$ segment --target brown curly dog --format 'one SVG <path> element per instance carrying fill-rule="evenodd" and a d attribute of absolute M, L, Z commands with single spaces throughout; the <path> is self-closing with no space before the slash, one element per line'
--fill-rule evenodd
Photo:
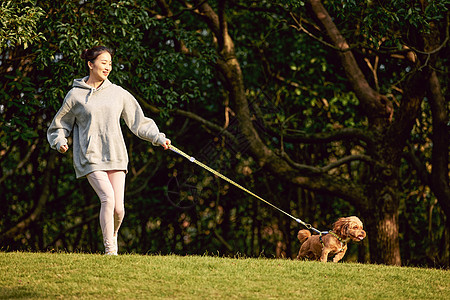
<path fill-rule="evenodd" d="M 297 259 L 305 258 L 327 262 L 329 254 L 331 258 L 334 254 L 333 262 L 337 262 L 343 258 L 347 250 L 347 244 L 350 240 L 357 241 L 361 241 L 366 237 L 366 233 L 363 229 L 363 224 L 359 218 L 355 216 L 351 216 L 349 217 L 343 217 L 338 219 L 333 225 L 333 230 L 324 235 L 311 235 L 310 230 L 300 230 L 298 233 L 298 238 L 302 245 L 301 246 Z"/>

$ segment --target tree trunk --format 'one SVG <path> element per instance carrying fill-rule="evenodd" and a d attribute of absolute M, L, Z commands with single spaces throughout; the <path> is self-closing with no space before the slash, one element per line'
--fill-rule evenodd
<path fill-rule="evenodd" d="M 367 231 L 367 235 L 369 240 L 370 260 L 373 263 L 381 263 L 391 265 L 401 265 L 400 247 L 399 240 L 399 231 L 398 214 L 399 200 L 396 193 L 397 187 L 383 185 L 382 179 L 374 182 L 369 190 L 369 209 L 364 213 L 365 227 Z"/>
<path fill-rule="evenodd" d="M 398 185 L 398 167 L 404 143 L 408 135 L 404 135 L 398 140 L 398 133 L 388 130 L 392 124 L 393 105 L 386 97 L 371 88 L 355 59 L 345 39 L 340 32 L 320 0 L 310 0 L 313 13 L 321 23 L 331 41 L 339 50 L 337 51 L 347 76 L 369 120 L 369 127 L 377 140 L 372 148 L 367 150 L 371 157 L 377 161 L 365 190 L 365 196 L 368 200 L 368 204 L 362 208 L 368 234 L 371 262 L 393 265 L 401 265 L 400 248 L 398 237 L 398 207 L 399 200 L 397 195 Z M 400 123 L 410 129 L 409 123 Z M 415 109 L 416 102 L 410 105 Z M 388 136 L 386 132 L 392 133 Z"/>
<path fill-rule="evenodd" d="M 401 261 L 399 240 L 398 231 L 399 233 L 398 216 L 397 211 L 387 214 L 379 215 L 376 221 L 375 231 L 370 233 L 375 235 L 375 238 L 369 239 L 371 248 L 370 253 L 372 263 L 381 263 L 391 265 L 401 265 Z"/>
<path fill-rule="evenodd" d="M 365 190 L 368 201 L 368 205 L 363 208 L 363 214 L 369 242 L 370 261 L 373 263 L 381 263 L 391 265 L 401 265 L 401 261 L 399 237 L 399 192 L 399 178 L 400 158 L 404 148 L 397 148 L 395 144 L 384 140 L 386 138 L 381 136 L 375 151 L 380 160 L 379 164 L 375 165 L 371 173 L 371 177 Z"/>

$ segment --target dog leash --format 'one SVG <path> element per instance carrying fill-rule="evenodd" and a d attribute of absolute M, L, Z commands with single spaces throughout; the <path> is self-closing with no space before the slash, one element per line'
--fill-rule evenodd
<path fill-rule="evenodd" d="M 304 226 L 308 229 L 313 231 L 321 235 L 324 233 L 315 228 L 310 224 L 306 223 L 300 219 L 295 217 L 279 208 L 268 201 L 259 196 L 237 183 L 215 170 L 206 165 L 185 153 L 179 149 L 172 145 L 168 145 L 169 149 L 178 154 L 184 157 L 190 161 L 190 162 L 194 163 L 210 172 L 215 175 L 230 183 L 251 195 L 261 201 L 276 209 L 294 220 L 298 223 Z"/>

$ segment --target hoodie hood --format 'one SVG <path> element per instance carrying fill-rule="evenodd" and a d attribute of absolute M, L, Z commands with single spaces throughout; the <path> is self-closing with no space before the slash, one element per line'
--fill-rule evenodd
<path fill-rule="evenodd" d="M 74 79 L 73 84 L 73 88 L 78 88 L 85 89 L 90 91 L 86 99 L 86 103 L 88 102 L 90 97 L 96 92 L 106 88 L 112 85 L 112 84 L 107 78 L 97 89 L 87 84 L 86 81 L 88 80 L 89 76 L 85 76 L 87 77 L 76 79 Z"/>
<path fill-rule="evenodd" d="M 75 88 L 79 88 L 97 91 L 108 87 L 109 86 L 113 84 L 107 79 L 96 89 L 93 87 L 87 84 L 86 81 L 88 80 L 89 76 L 85 76 L 87 77 L 76 79 L 74 79 L 73 83 L 73 87 Z"/>

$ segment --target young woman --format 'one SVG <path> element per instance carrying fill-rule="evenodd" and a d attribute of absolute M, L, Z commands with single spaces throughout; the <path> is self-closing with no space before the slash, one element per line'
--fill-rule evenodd
<path fill-rule="evenodd" d="M 143 111 L 134 97 L 126 90 L 108 81 L 108 76 L 112 69 L 112 51 L 105 46 L 96 46 L 91 49 L 87 49 L 82 52 L 81 58 L 85 60 L 89 75 L 81 79 L 75 79 L 72 88 L 67 94 L 61 107 L 55 116 L 47 132 L 47 138 L 52 148 L 64 154 L 68 149 L 67 137 L 73 132 L 73 164 L 77 178 L 86 177 L 100 199 L 101 205 L 99 218 L 102 231 L 106 255 L 117 255 L 117 240 L 118 232 L 124 217 L 124 198 L 125 178 L 128 162 L 128 156 L 120 125 L 121 117 L 133 133 L 142 139 L 149 141 L 154 145 L 162 145 L 165 149 L 169 149 L 170 141 L 158 128 L 153 120 L 144 116 Z"/>

